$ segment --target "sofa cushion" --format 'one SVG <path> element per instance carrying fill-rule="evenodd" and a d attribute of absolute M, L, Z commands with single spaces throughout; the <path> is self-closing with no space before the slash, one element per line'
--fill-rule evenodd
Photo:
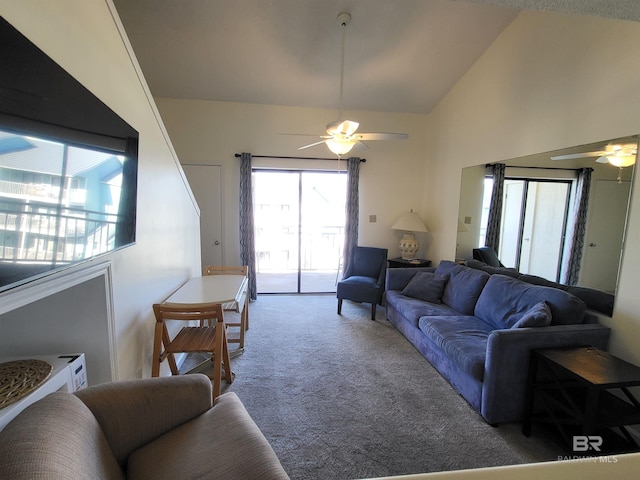
<path fill-rule="evenodd" d="M 495 274 L 501 274 L 515 278 L 518 278 L 520 274 L 515 268 L 505 267 L 496 267 L 488 265 L 483 262 L 476 260 L 470 259 L 465 261 L 465 265 L 471 268 L 482 270 L 492 275 Z"/>
<path fill-rule="evenodd" d="M 569 294 L 570 293 L 583 301 L 588 309 L 591 309 L 602 313 L 612 317 L 615 297 L 616 295 L 592 288 L 577 286 L 568 286 L 566 290 Z"/>
<path fill-rule="evenodd" d="M 438 304 L 442 303 L 442 297 L 446 283 L 446 278 L 437 277 L 433 272 L 419 272 L 413 277 L 405 288 L 400 292 L 404 295 L 428 302 Z"/>
<path fill-rule="evenodd" d="M 484 375 L 484 369 L 488 336 L 495 329 L 490 325 L 473 316 L 456 316 L 442 317 L 421 317 L 418 324 L 421 331 L 430 339 L 462 370 L 482 382 Z"/>
<path fill-rule="evenodd" d="M 459 313 L 448 306 L 444 304 L 438 304 L 426 302 L 410 297 L 404 295 L 400 292 L 391 290 L 386 292 L 386 304 L 397 310 L 399 314 L 416 327 L 418 326 L 418 320 L 423 316 L 448 316 L 459 315 Z"/>
<path fill-rule="evenodd" d="M 512 327 L 513 328 L 540 327 L 550 325 L 552 318 L 551 311 L 546 301 L 542 301 L 533 306 L 526 312 L 521 317 Z"/>
<path fill-rule="evenodd" d="M 554 288 L 529 284 L 503 275 L 492 275 L 488 281 L 479 298 L 475 308 L 475 315 L 486 322 L 492 324 L 497 329 L 508 329 L 518 322 L 525 312 L 541 301 L 546 301 L 550 308 L 552 319 L 551 325 L 566 324 L 575 324 L 582 323 L 586 308 L 582 301 L 566 292 Z"/>
<path fill-rule="evenodd" d="M 528 283 L 535 285 L 550 287 L 556 288 L 562 290 L 566 290 L 567 286 L 547 279 L 536 275 L 528 274 L 520 274 L 517 278 L 522 281 Z"/>
<path fill-rule="evenodd" d="M 177 479 L 191 479 L 218 478 L 228 480 L 262 479 L 266 480 L 289 479 L 267 440 L 253 421 L 235 393 L 229 392 L 218 397 L 210 410 L 191 421 L 174 429 L 129 455 L 127 469 L 127 478 L 135 480 L 164 478 Z"/>
<path fill-rule="evenodd" d="M 109 480 L 124 479 L 124 474 L 117 462 L 97 421 L 83 402 L 70 393 L 53 393 L 29 406 L 0 432 L 0 478 L 16 480 Z"/>
<path fill-rule="evenodd" d="M 490 275 L 483 271 L 470 268 L 460 265 L 450 261 L 441 261 L 434 273 L 442 278 L 447 278 L 447 283 L 444 290 L 442 298 L 442 302 L 463 315 L 473 315 L 476 303 Z"/>

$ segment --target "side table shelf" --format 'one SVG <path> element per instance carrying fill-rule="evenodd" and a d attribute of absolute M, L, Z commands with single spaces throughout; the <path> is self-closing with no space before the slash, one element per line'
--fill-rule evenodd
<path fill-rule="evenodd" d="M 558 433 L 563 444 L 575 453 L 599 454 L 603 452 L 616 453 L 640 450 L 640 446 L 627 430 L 626 426 L 640 424 L 640 404 L 627 387 L 640 386 L 640 368 L 593 347 L 578 347 L 536 350 L 532 352 L 527 385 L 527 393 L 522 432 L 526 437 L 530 435 L 533 422 L 552 427 Z"/>

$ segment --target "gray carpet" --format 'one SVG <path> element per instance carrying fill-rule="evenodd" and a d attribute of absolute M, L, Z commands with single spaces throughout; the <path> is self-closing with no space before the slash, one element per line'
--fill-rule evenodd
<path fill-rule="evenodd" d="M 371 321 L 369 306 L 344 301 L 342 316 L 337 316 L 335 296 L 261 296 L 250 305 L 250 328 L 246 337 L 246 352 L 232 359 L 235 381 L 229 386 L 223 385 L 223 391 L 235 391 L 273 447 L 285 469 L 294 480 L 338 480 L 461 469 L 554 460 L 563 453 L 556 444 L 536 432 L 529 439 L 520 434 L 520 424 L 505 424 L 496 428 L 489 426 L 385 318 L 383 308 L 379 307 L 376 321 Z"/>

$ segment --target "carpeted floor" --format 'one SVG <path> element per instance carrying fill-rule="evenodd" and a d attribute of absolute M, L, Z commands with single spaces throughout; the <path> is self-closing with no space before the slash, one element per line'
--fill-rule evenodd
<path fill-rule="evenodd" d="M 336 314 L 337 299 L 331 295 L 261 296 L 250 305 L 250 329 L 247 333 L 245 352 L 231 360 L 236 380 L 229 386 L 223 383 L 223 391 L 235 391 L 273 447 L 285 469 L 294 480 L 341 480 L 555 460 L 565 453 L 553 442 L 536 431 L 529 439 L 520 434 L 520 424 L 508 424 L 492 427 L 485 423 L 397 330 L 386 321 L 383 308 L 379 307 L 376 321 L 371 321 L 369 306 L 344 301 L 342 316 Z"/>

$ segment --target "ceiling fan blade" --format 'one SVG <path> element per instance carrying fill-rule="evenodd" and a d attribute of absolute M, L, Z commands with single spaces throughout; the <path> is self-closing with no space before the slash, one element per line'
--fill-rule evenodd
<path fill-rule="evenodd" d="M 598 157 L 602 156 L 607 153 L 603 151 L 596 151 L 594 152 L 588 152 L 572 154 L 554 156 L 550 157 L 552 161 L 553 160 L 558 160 L 577 159 L 591 157 Z"/>
<path fill-rule="evenodd" d="M 298 150 L 300 150 L 308 148 L 325 143 L 326 143 L 326 140 L 322 140 L 322 141 L 315 142 L 298 148 Z"/>
<path fill-rule="evenodd" d="M 360 133 L 354 135 L 354 138 L 358 140 L 403 140 L 408 139 L 408 134 L 402 133 Z"/>
<path fill-rule="evenodd" d="M 326 130 L 328 134 L 334 136 L 339 134 L 346 136 L 350 136 L 354 134 L 359 126 L 358 122 L 347 120 L 339 121 L 331 122 L 326 126 Z"/>
<path fill-rule="evenodd" d="M 597 161 L 595 162 L 600 163 L 609 163 L 609 158 L 606 156 L 601 156 L 595 160 Z"/>

